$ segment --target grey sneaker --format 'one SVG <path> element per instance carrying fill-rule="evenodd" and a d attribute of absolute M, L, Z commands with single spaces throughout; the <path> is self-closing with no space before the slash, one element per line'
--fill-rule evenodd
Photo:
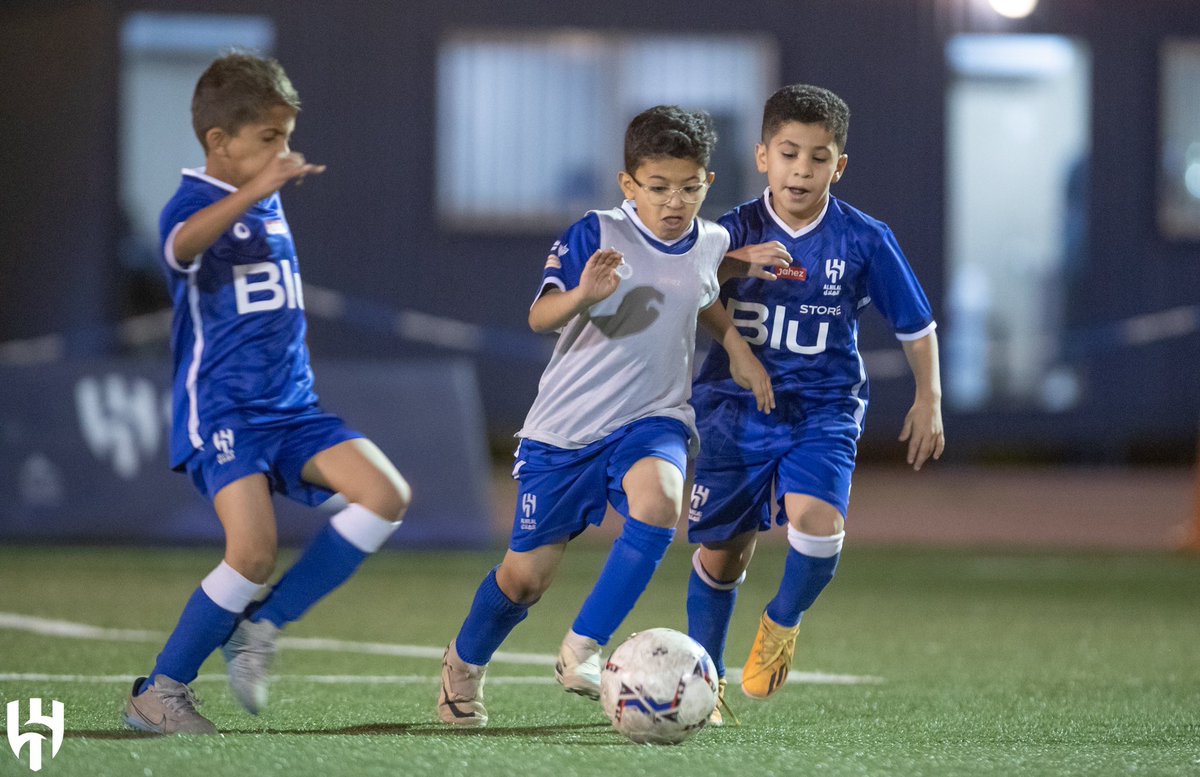
<path fill-rule="evenodd" d="M 266 707 L 268 699 L 268 674 L 276 652 L 276 645 L 280 629 L 268 621 L 253 622 L 243 618 L 222 647 L 222 652 L 226 661 L 231 691 L 239 703 L 251 714 L 257 715 Z"/>
<path fill-rule="evenodd" d="M 190 687 L 160 674 L 154 677 L 152 683 L 145 691 L 137 693 L 146 678 L 139 678 L 135 681 L 125 708 L 124 723 L 136 729 L 155 734 L 185 734 L 216 735 L 218 731 L 213 723 L 199 714 L 195 709 L 199 702 Z"/>
<path fill-rule="evenodd" d="M 555 668 L 555 676 L 557 681 L 566 691 L 584 696 L 593 700 L 598 700 L 600 696 L 601 648 L 596 641 L 569 631 L 562 644 Z"/>
<path fill-rule="evenodd" d="M 465 727 L 483 727 L 488 723 L 488 714 L 483 703 L 484 695 L 483 689 L 487 665 L 476 665 L 467 663 L 458 656 L 455 643 L 451 642 L 444 654 L 441 671 L 441 686 L 437 706 L 438 718 L 446 724 Z"/>

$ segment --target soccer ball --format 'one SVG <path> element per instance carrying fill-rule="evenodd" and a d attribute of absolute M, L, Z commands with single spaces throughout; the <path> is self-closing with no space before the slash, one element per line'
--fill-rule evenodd
<path fill-rule="evenodd" d="M 718 680 L 713 662 L 703 647 L 685 634 L 668 628 L 654 628 L 633 635 L 614 650 L 606 662 L 601 675 L 601 701 L 604 711 L 617 731 L 639 744 L 678 744 L 704 726 L 717 703 Z"/>

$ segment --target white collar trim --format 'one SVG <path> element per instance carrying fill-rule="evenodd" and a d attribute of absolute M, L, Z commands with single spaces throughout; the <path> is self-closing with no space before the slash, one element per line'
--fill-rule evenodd
<path fill-rule="evenodd" d="M 237 188 L 228 183 L 207 175 L 204 167 L 192 169 L 186 168 L 182 169 L 182 175 L 198 178 L 225 190 L 231 192 L 238 192 Z"/>
<path fill-rule="evenodd" d="M 671 246 L 689 237 L 695 229 L 695 220 L 694 218 L 687 232 L 675 239 L 671 240 L 664 240 L 656 236 L 642 221 L 637 213 L 633 200 L 624 200 L 622 204 L 621 208 L 630 218 L 634 222 L 635 226 L 649 238 L 662 245 Z"/>
<path fill-rule="evenodd" d="M 830 199 L 828 196 L 822 211 L 814 221 L 798 230 L 793 230 L 781 219 L 773 208 L 771 202 L 771 194 L 769 186 L 764 191 L 762 199 L 769 214 L 779 227 L 793 239 L 798 238 L 815 230 L 822 222 L 827 212 L 829 205 Z"/>

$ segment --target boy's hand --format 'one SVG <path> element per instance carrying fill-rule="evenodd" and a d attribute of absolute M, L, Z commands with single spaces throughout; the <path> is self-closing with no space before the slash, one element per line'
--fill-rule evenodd
<path fill-rule="evenodd" d="M 271 159 L 268 163 L 246 186 L 256 194 L 259 200 L 271 195 L 289 181 L 295 179 L 298 186 L 307 174 L 319 174 L 325 171 L 326 166 L 306 162 L 304 156 L 298 152 L 285 152 Z"/>
<path fill-rule="evenodd" d="M 917 400 L 907 413 L 899 439 L 908 442 L 906 461 L 918 472 L 929 458 L 940 459 L 945 444 L 940 403 Z"/>
<path fill-rule="evenodd" d="M 729 252 L 725 255 L 743 263 L 744 276 L 773 281 L 777 279 L 776 275 L 769 271 L 768 267 L 788 267 L 792 262 L 792 258 L 783 245 L 777 241 L 771 241 L 766 243 L 744 246 Z"/>
<path fill-rule="evenodd" d="M 588 307 L 612 295 L 620 284 L 620 278 L 616 269 L 623 263 L 623 255 L 613 248 L 598 249 L 588 260 L 582 272 L 578 286 L 581 295 Z"/>
<path fill-rule="evenodd" d="M 755 396 L 758 410 L 768 415 L 776 407 L 770 376 L 760 362 L 747 345 L 745 348 L 736 348 L 727 351 L 729 356 L 731 376 L 740 387 L 751 390 Z M 738 341 L 745 343 L 739 336 Z"/>

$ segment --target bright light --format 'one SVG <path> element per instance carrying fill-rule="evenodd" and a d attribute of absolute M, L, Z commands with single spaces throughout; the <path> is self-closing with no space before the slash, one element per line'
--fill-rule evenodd
<path fill-rule="evenodd" d="M 989 0 L 992 7 L 996 12 L 1006 17 L 1015 19 L 1027 17 L 1033 11 L 1037 4 L 1037 0 Z"/>

